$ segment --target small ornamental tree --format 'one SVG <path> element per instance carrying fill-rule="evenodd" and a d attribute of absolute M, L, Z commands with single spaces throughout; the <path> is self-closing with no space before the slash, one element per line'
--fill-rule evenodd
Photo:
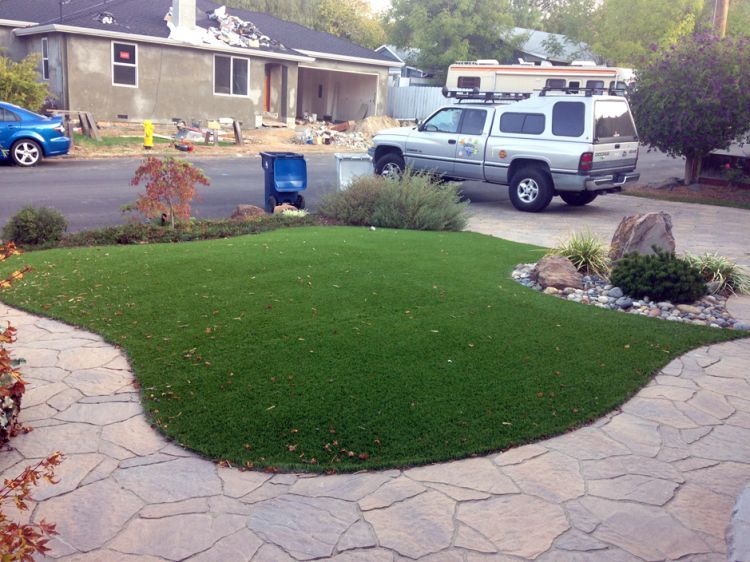
<path fill-rule="evenodd" d="M 642 142 L 672 155 L 686 157 L 685 183 L 693 183 L 698 176 L 701 159 L 713 150 L 729 148 L 733 141 L 745 141 L 750 131 L 750 38 L 730 38 L 720 39 L 711 35 L 702 34 L 683 37 L 669 49 L 657 54 L 638 71 L 634 91 L 629 99 Z"/>
<path fill-rule="evenodd" d="M 39 71 L 41 57 L 37 54 L 31 54 L 19 63 L 5 56 L 0 56 L 0 100 L 20 106 L 33 111 L 39 111 L 44 103 L 46 98 L 49 94 L 47 83 L 40 81 Z"/>
<path fill-rule="evenodd" d="M 137 186 L 144 181 L 146 192 L 138 196 L 136 203 L 136 210 L 149 219 L 167 216 L 174 228 L 176 219 L 188 221 L 191 215 L 191 203 L 197 194 L 196 184 L 208 186 L 209 182 L 202 170 L 185 161 L 169 157 L 162 159 L 155 157 L 146 157 L 135 173 L 130 185 Z"/>

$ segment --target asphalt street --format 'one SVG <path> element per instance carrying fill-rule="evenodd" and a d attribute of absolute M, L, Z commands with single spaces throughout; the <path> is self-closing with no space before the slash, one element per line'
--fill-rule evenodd
<path fill-rule="evenodd" d="M 58 158 L 44 161 L 38 166 L 28 169 L 0 163 L 0 226 L 25 205 L 54 207 L 68 218 L 70 231 L 121 224 L 128 218 L 121 211 L 122 206 L 132 202 L 143 188 L 130 186 L 130 181 L 139 163 L 135 158 L 88 160 Z M 263 207 L 264 201 L 264 175 L 259 155 L 225 158 L 190 158 L 191 162 L 203 169 L 212 184 L 208 187 L 199 189 L 201 200 L 193 204 L 194 215 L 201 218 L 220 218 L 229 216 L 237 204 L 251 204 Z M 308 167 L 308 187 L 304 195 L 309 209 L 315 209 L 322 196 L 336 188 L 336 162 L 333 154 L 314 154 L 305 156 Z M 683 174 L 683 159 L 673 159 L 656 152 L 648 153 L 642 149 L 638 166 L 642 183 L 655 183 Z M 506 187 L 467 181 L 463 187 L 464 196 L 476 204 L 503 202 L 509 206 Z"/>

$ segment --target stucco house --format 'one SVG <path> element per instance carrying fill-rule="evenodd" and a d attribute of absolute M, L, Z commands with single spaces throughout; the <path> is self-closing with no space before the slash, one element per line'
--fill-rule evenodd
<path fill-rule="evenodd" d="M 392 59 L 343 39 L 262 13 L 224 8 L 208 0 L 77 0 L 68 3 L 57 0 L 0 0 L 0 49 L 16 61 L 33 52 L 41 55 L 40 74 L 48 83 L 61 108 L 92 112 L 97 119 L 203 120 L 229 117 L 242 121 L 246 128 L 258 127 L 265 111 L 290 126 L 306 113 L 344 121 L 385 112 L 389 68 L 395 64 Z"/>

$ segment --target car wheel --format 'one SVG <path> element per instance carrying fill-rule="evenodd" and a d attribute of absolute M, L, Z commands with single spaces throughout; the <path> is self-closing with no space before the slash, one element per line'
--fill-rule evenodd
<path fill-rule="evenodd" d="M 36 165 L 42 159 L 42 150 L 38 143 L 32 140 L 26 139 L 15 142 L 11 149 L 11 156 L 15 164 L 24 167 L 28 167 Z"/>
<path fill-rule="evenodd" d="M 277 205 L 277 200 L 274 196 L 270 196 L 267 200 L 266 205 L 266 211 L 270 213 L 273 213 L 275 208 Z"/>
<path fill-rule="evenodd" d="M 384 155 L 377 160 L 375 164 L 375 173 L 384 177 L 391 178 L 399 178 L 403 173 L 405 169 L 405 163 L 403 157 L 399 154 L 393 153 L 391 152 Z"/>
<path fill-rule="evenodd" d="M 539 168 L 523 168 L 514 175 L 510 187 L 509 194 L 511 202 L 516 209 L 527 212 L 538 212 L 544 210 L 549 204 L 553 196 L 553 188 L 551 179 L 547 173 Z"/>
<path fill-rule="evenodd" d="M 302 195 L 298 195 L 296 199 L 295 204 L 294 206 L 301 210 L 305 209 L 305 200 L 303 196 Z"/>
<path fill-rule="evenodd" d="M 573 206 L 582 206 L 586 205 L 596 199 L 597 194 L 592 192 L 561 192 L 559 194 L 562 200 L 567 204 Z"/>

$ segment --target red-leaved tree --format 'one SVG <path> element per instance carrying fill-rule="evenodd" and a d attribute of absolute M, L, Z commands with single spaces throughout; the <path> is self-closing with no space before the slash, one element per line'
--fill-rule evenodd
<path fill-rule="evenodd" d="M 146 192 L 138 196 L 136 203 L 136 209 L 144 216 L 152 219 L 160 217 L 166 214 L 174 228 L 176 218 L 185 222 L 191 218 L 191 203 L 197 195 L 196 184 L 208 186 L 210 182 L 202 170 L 183 160 L 168 157 L 163 159 L 156 157 L 146 157 L 135 173 L 130 185 L 137 186 L 144 181 Z"/>

